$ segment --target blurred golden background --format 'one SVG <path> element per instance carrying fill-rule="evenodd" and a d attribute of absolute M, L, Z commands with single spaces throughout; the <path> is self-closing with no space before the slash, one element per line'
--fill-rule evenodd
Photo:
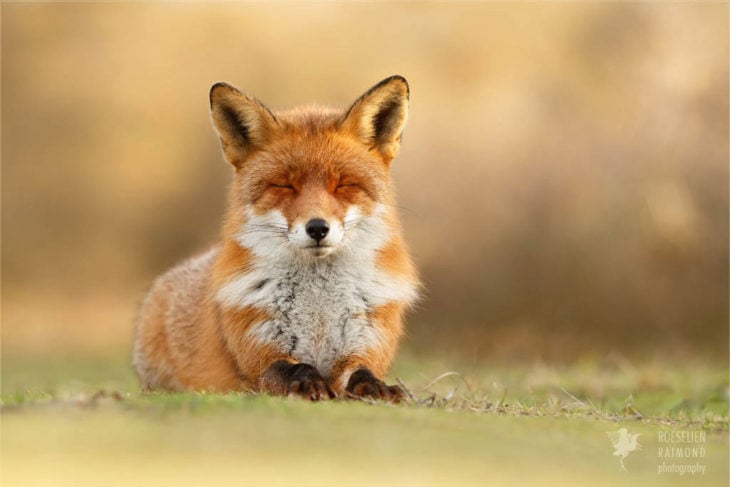
<path fill-rule="evenodd" d="M 165 4 L 2 4 L 2 343 L 4 356 L 62 353 L 128 353 L 135 309 L 155 275 L 216 239 L 231 170 L 224 164 L 208 116 L 208 89 L 215 81 L 227 81 L 276 109 L 309 102 L 346 106 L 375 82 L 392 74 L 403 74 L 412 85 L 411 116 L 394 170 L 406 233 L 426 283 L 425 299 L 410 317 L 406 347 L 417 352 L 455 354 L 469 360 L 494 358 L 562 360 L 589 354 L 728 356 L 728 6 L 722 3 L 450 4 L 443 3 Z"/>

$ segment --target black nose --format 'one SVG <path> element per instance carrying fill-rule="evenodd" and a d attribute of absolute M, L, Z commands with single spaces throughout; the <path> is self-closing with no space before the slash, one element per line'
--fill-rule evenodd
<path fill-rule="evenodd" d="M 329 231 L 329 225 L 324 219 L 316 218 L 312 219 L 306 224 L 305 229 L 308 235 L 318 243 L 326 237 Z"/>

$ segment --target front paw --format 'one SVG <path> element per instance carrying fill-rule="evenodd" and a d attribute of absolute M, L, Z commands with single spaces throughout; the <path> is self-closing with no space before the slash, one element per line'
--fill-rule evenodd
<path fill-rule="evenodd" d="M 405 397 L 405 393 L 402 388 L 396 385 L 390 387 L 382 381 L 378 379 L 366 367 L 358 370 L 351 375 L 345 390 L 347 397 L 354 398 L 365 398 L 395 403 L 399 402 Z"/>
<path fill-rule="evenodd" d="M 325 380 L 315 368 L 309 364 L 299 363 L 294 364 L 286 361 L 280 361 L 275 363 L 265 372 L 260 381 L 261 389 L 276 395 L 292 397 L 299 397 L 314 401 L 331 399 L 336 396 Z"/>
<path fill-rule="evenodd" d="M 292 397 L 300 397 L 314 401 L 334 398 L 335 396 L 326 381 L 313 366 L 306 364 L 296 364 L 293 369 L 289 378 L 287 389 L 287 396 Z"/>

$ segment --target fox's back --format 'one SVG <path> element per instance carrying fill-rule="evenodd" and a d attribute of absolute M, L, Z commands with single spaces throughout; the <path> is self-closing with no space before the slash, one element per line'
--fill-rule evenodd
<path fill-rule="evenodd" d="M 134 364 L 139 376 L 144 378 L 146 388 L 160 388 L 174 390 L 185 389 L 181 379 L 176 372 L 195 352 L 201 311 L 208 295 L 211 271 L 219 251 L 218 246 L 188 259 L 169 270 L 156 280 L 141 305 L 137 319 L 134 356 Z"/>

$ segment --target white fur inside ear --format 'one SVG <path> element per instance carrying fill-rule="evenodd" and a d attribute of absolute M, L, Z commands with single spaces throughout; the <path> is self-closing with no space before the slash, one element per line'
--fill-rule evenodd
<path fill-rule="evenodd" d="M 361 140 L 368 145 L 377 148 L 380 152 L 389 157 L 395 157 L 399 148 L 402 131 L 407 121 L 408 109 L 408 88 L 403 79 L 394 79 L 381 86 L 377 85 L 357 101 L 351 108 L 345 121 L 345 125 L 355 132 Z"/>
<path fill-rule="evenodd" d="M 395 158 L 399 145 L 402 131 L 407 120 L 407 102 L 394 97 L 389 97 L 382 100 L 378 100 L 363 107 L 363 111 L 360 123 L 360 134 L 389 156 Z"/>
<path fill-rule="evenodd" d="M 251 146 L 261 146 L 267 142 L 277 122 L 269 110 L 258 101 L 225 84 L 216 84 L 211 90 L 211 116 L 215 130 L 221 141 L 225 156 L 232 164 L 237 165 L 247 154 Z"/>

